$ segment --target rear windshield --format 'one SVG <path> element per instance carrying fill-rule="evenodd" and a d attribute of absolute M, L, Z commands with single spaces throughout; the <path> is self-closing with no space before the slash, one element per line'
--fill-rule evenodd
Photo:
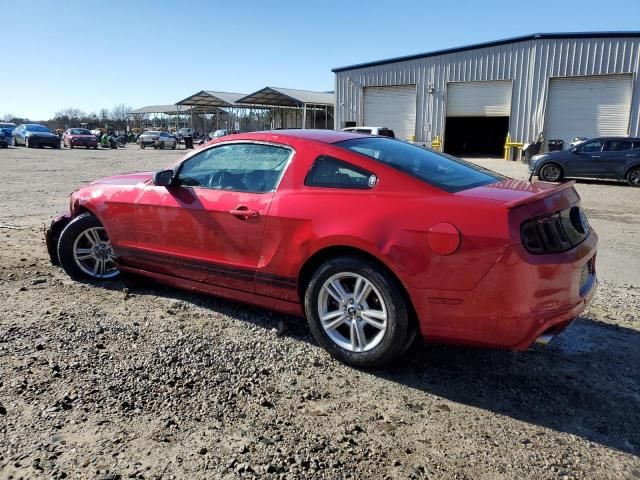
<path fill-rule="evenodd" d="M 378 161 L 419 179 L 433 186 L 451 193 L 497 182 L 505 178 L 498 174 L 452 156 L 427 149 L 395 139 L 376 137 L 365 137 L 337 142 L 336 145 L 361 154 Z"/>

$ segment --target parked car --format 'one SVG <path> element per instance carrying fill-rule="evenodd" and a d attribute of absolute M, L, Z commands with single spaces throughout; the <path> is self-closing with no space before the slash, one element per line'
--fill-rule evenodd
<path fill-rule="evenodd" d="M 565 178 L 581 177 L 602 178 L 625 180 L 632 186 L 640 187 L 640 138 L 620 137 L 603 137 L 588 140 L 578 144 L 567 150 L 547 153 L 533 156 L 529 168 L 531 176 L 537 175 L 542 181 L 557 182 Z"/>
<path fill-rule="evenodd" d="M 391 129 L 384 127 L 371 127 L 364 126 L 360 127 L 348 127 L 341 130 L 344 132 L 348 132 L 369 135 L 375 135 L 384 136 L 392 138 L 395 138 L 395 134 Z"/>
<path fill-rule="evenodd" d="M 353 366 L 378 367 L 402 354 L 417 333 L 428 341 L 524 350 L 535 342 L 546 343 L 587 307 L 596 289 L 595 261 L 597 236 L 589 226 L 574 186 L 513 180 L 447 155 L 389 138 L 330 131 L 300 130 L 247 133 L 218 139 L 160 171 L 106 177 L 71 193 L 69 213 L 53 221 L 45 236 L 53 264 L 59 264 L 73 279 L 106 279 L 130 272 L 177 286 L 306 317 L 315 339 L 335 357 Z"/>
<path fill-rule="evenodd" d="M 214 139 L 222 137 L 229 135 L 229 134 L 228 130 L 224 129 L 220 129 L 215 131 L 211 134 L 209 134 L 210 139 Z"/>
<path fill-rule="evenodd" d="M 167 148 L 175 149 L 177 145 L 178 141 L 174 136 L 167 132 L 161 131 L 146 131 L 139 137 L 138 142 L 141 148 L 143 149 L 148 146 L 152 146 L 157 149 L 158 148 L 162 149 Z"/>
<path fill-rule="evenodd" d="M 68 128 L 63 134 L 62 139 L 64 147 L 69 147 L 70 149 L 81 146 L 88 148 L 92 148 L 97 149 L 98 145 L 98 141 L 95 135 L 92 134 L 88 129 L 82 128 Z"/>
<path fill-rule="evenodd" d="M 0 148 L 8 148 L 8 146 L 13 143 L 12 142 L 11 137 L 8 137 L 6 133 L 1 129 L 0 130 Z"/>
<path fill-rule="evenodd" d="M 29 148 L 48 146 L 52 148 L 60 148 L 60 140 L 58 136 L 50 131 L 47 127 L 37 124 L 22 124 L 15 128 L 12 134 L 15 146 L 23 145 Z"/>
<path fill-rule="evenodd" d="M 195 129 L 193 128 L 183 127 L 178 130 L 177 134 L 182 137 L 187 136 L 193 136 L 195 132 Z"/>
<path fill-rule="evenodd" d="M 13 131 L 16 127 L 16 124 L 11 122 L 0 122 L 0 131 L 2 131 L 3 132 L 8 144 L 12 145 L 13 143 Z"/>

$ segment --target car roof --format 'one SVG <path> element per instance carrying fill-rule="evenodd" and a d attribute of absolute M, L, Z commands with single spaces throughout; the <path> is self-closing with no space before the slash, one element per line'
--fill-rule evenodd
<path fill-rule="evenodd" d="M 330 130 L 316 129 L 285 129 L 279 130 L 252 132 L 237 134 L 230 137 L 225 137 L 226 141 L 235 140 L 250 140 L 275 141 L 279 139 L 302 139 L 320 142 L 330 144 L 346 140 L 357 138 L 362 138 L 362 135 L 353 133 Z"/>

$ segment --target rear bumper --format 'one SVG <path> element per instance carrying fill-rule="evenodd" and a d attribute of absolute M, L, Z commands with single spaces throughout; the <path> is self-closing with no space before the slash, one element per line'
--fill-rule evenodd
<path fill-rule="evenodd" d="M 511 246 L 474 289 L 468 291 L 422 290 L 410 292 L 420 323 L 421 334 L 427 341 L 460 344 L 516 350 L 526 350 L 544 333 L 554 335 L 560 332 L 587 308 L 597 288 L 595 266 L 586 280 L 581 283 L 581 272 L 590 261 L 595 265 L 597 235 L 592 231 L 589 237 L 575 249 L 561 254 L 532 257 L 519 246 Z"/>
<path fill-rule="evenodd" d="M 45 228 L 44 234 L 45 236 L 45 241 L 50 260 L 53 265 L 58 265 L 59 263 L 57 251 L 58 240 L 62 231 L 67 224 L 72 220 L 69 214 L 64 214 L 58 216 L 52 220 L 49 226 Z"/>

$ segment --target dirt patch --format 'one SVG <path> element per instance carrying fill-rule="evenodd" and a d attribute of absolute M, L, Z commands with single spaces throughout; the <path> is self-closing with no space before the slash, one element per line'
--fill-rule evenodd
<path fill-rule="evenodd" d="M 431 345 L 413 350 L 395 366 L 375 372 L 361 372 L 337 363 L 316 346 L 304 322 L 275 313 L 151 284 L 82 284 L 70 281 L 59 269 L 49 266 L 40 228 L 54 212 L 65 210 L 67 194 L 85 181 L 111 173 L 159 168 L 175 159 L 176 152 L 129 149 L 97 152 L 12 149 L 0 152 L 0 159 L 10 177 L 0 195 L 0 460 L 0 478 L 399 478 L 491 479 L 640 478 L 640 288 L 634 263 L 640 256 L 638 224 L 621 222 L 606 211 L 637 219 L 640 190 L 608 184 L 578 184 L 586 211 L 606 212 L 591 219 L 601 238 L 598 262 L 602 282 L 591 309 L 547 347 L 519 353 Z M 495 164 L 525 177 L 524 165 Z M 625 259 L 623 268 L 609 260 Z"/>

